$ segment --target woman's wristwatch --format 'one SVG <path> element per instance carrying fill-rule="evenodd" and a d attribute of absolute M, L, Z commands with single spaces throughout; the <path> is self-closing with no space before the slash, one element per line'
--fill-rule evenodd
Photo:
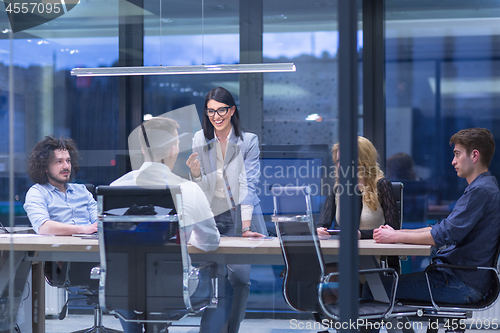
<path fill-rule="evenodd" d="M 242 234 L 246 232 L 246 231 L 250 231 L 251 229 L 251 227 L 245 227 L 241 229 Z"/>

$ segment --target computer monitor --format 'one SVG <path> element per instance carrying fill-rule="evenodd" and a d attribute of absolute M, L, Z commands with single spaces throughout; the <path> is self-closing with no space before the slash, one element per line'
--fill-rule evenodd
<path fill-rule="evenodd" d="M 260 181 L 257 187 L 257 194 L 260 198 L 262 211 L 267 220 L 271 221 L 267 216 L 273 215 L 273 205 L 272 196 L 270 190 L 273 186 L 298 186 L 309 185 L 311 188 L 312 208 L 313 214 L 320 214 L 324 200 L 331 190 L 334 183 L 332 171 L 332 160 L 329 146 L 325 144 L 319 144 L 317 145 L 263 145 L 261 148 L 261 170 Z"/>

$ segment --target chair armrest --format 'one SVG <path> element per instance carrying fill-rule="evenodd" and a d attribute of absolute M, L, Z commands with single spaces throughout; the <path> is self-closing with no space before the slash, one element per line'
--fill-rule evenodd
<path fill-rule="evenodd" d="M 217 277 L 218 269 L 218 267 L 217 262 L 211 261 L 204 263 L 194 268 L 193 269 L 190 274 L 190 276 L 194 274 L 198 275 L 200 271 L 205 270 L 210 270 L 210 277 L 213 278 Z"/>
<path fill-rule="evenodd" d="M 384 273 L 388 273 L 392 275 L 398 276 L 397 272 L 392 268 L 375 268 L 373 269 L 364 269 L 358 270 L 359 275 L 360 274 L 367 274 Z M 330 278 L 336 275 L 339 275 L 339 272 L 332 272 L 322 278 L 322 283 L 324 283 L 329 282 Z"/>
<path fill-rule="evenodd" d="M 209 277 L 211 282 L 210 298 L 209 303 L 206 307 L 213 308 L 217 307 L 219 294 L 218 287 L 218 267 L 217 262 L 209 261 L 198 266 L 191 270 L 189 275 L 189 279 L 192 279 L 195 275 L 197 280 L 201 272 L 208 272 Z M 201 310 L 200 308 L 196 311 Z"/>
<path fill-rule="evenodd" d="M 496 268 L 492 267 L 475 266 L 461 265 L 456 265 L 431 261 L 431 263 L 426 267 L 425 272 L 427 272 L 431 270 L 439 267 L 440 268 L 445 268 L 463 270 L 467 270 L 471 271 L 478 270 L 491 270 L 496 272 L 497 270 Z"/>
<path fill-rule="evenodd" d="M 373 269 L 365 269 L 359 270 L 359 273 L 367 274 L 380 273 L 388 273 L 396 276 L 398 275 L 396 271 L 392 268 L 375 268 Z"/>
<path fill-rule="evenodd" d="M 472 266 L 464 265 L 457 265 L 444 263 L 435 261 L 438 258 L 433 258 L 430 263 L 426 268 L 424 272 L 432 305 L 439 312 L 440 307 L 434 300 L 431 287 L 430 288 L 430 283 L 428 273 L 432 270 L 439 268 L 445 268 L 453 270 L 478 271 L 476 270 L 490 270 L 496 273 L 497 279 L 498 281 L 499 277 L 499 273 L 497 269 L 493 267 Z"/>
<path fill-rule="evenodd" d="M 100 266 L 96 266 L 91 269 L 90 275 L 90 279 L 95 279 L 99 280 L 100 279 L 101 271 Z"/>
<path fill-rule="evenodd" d="M 61 288 L 67 288 L 69 285 L 68 271 L 69 271 L 69 262 L 63 262 L 62 265 L 54 261 L 45 261 L 44 264 L 44 274 L 46 282 L 51 286 Z"/>
<path fill-rule="evenodd" d="M 426 273 L 436 268 L 447 268 L 452 269 L 467 270 L 472 271 L 480 269 L 484 269 L 484 268 L 476 266 L 460 265 L 449 264 L 435 261 L 433 258 L 431 262 L 426 268 L 425 271 Z"/>

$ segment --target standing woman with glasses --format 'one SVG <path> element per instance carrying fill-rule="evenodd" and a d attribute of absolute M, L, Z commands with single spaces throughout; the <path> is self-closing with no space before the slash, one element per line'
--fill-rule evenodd
<path fill-rule="evenodd" d="M 205 193 L 213 211 L 216 223 L 221 235 L 232 237 L 238 236 L 247 237 L 262 237 L 268 234 L 255 190 L 260 175 L 259 148 L 258 138 L 255 134 L 242 131 L 235 101 L 230 92 L 220 86 L 212 90 L 207 94 L 204 105 L 203 129 L 195 133 L 193 140 L 193 153 L 186 162 L 191 171 L 190 177 L 193 181 L 197 182 Z M 231 312 L 228 321 L 228 332 L 238 332 L 240 324 L 244 318 L 250 283 L 250 265 L 227 265 L 228 273 L 228 278 L 233 288 L 233 300 Z"/>

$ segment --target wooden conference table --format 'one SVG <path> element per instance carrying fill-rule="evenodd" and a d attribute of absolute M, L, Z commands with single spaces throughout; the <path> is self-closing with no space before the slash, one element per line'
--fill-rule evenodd
<path fill-rule="evenodd" d="M 98 240 L 71 236 L 48 236 L 15 234 L 12 239 L 5 236 L 0 238 L 0 251 L 8 251 L 11 247 L 14 251 L 14 263 L 16 274 L 21 274 L 33 266 L 33 333 L 41 333 L 45 332 L 45 307 L 43 266 L 42 261 L 72 261 L 99 262 L 99 249 Z M 209 260 L 214 260 L 220 263 L 236 263 L 266 265 L 284 265 L 280 246 L 277 238 L 270 240 L 261 240 L 238 237 L 222 237 L 219 247 L 215 252 L 204 252 L 191 246 L 189 250 L 193 262 L 201 262 Z M 371 240 L 359 240 L 358 245 L 361 267 L 372 267 L 376 261 L 375 256 L 398 255 L 429 256 L 431 252 L 431 246 L 421 245 L 393 244 L 378 244 Z M 321 240 L 322 251 L 326 261 L 335 260 L 339 250 L 339 239 Z M 8 265 L 4 264 L 0 269 L 0 290 L 4 290 L 8 283 L 9 278 Z"/>

